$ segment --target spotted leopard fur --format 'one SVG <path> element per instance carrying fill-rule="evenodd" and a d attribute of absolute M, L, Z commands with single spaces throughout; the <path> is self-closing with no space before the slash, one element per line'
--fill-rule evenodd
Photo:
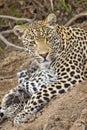
<path fill-rule="evenodd" d="M 78 28 L 66 27 L 56 24 L 56 17 L 54 14 L 50 14 L 46 19 L 45 21 L 40 21 L 34 22 L 29 25 L 18 25 L 14 27 L 14 32 L 18 37 L 18 38 L 22 40 L 25 49 L 30 55 L 35 57 L 40 65 L 40 67 L 28 80 L 24 80 L 23 84 L 19 83 L 18 87 L 13 89 L 3 98 L 2 103 L 1 113 L 1 117 L 9 115 L 9 114 L 11 112 L 7 109 L 13 107 L 16 113 L 13 119 L 14 124 L 19 124 L 28 120 L 32 114 L 36 112 L 40 109 L 46 104 L 54 97 L 60 94 L 62 94 L 66 92 L 76 85 L 77 84 L 85 80 L 86 78 L 87 69 L 85 67 L 87 60 L 87 33 L 82 29 Z M 36 92 L 31 91 L 30 88 L 33 88 L 33 91 L 35 86 L 37 88 Z M 23 109 L 19 110 L 19 106 L 23 106 L 21 108 Z M 15 112 L 11 111 L 13 112 L 10 114 L 10 118 L 11 116 Z M 19 100 L 18 96 L 22 97 Z M 16 110 L 17 109 L 20 111 L 16 112 Z M 50 82 L 50 81 L 52 77 L 52 82 Z M 38 80 L 40 82 L 38 84 L 37 82 Z M 9 100 L 10 103 L 8 103 L 8 98 Z M 40 83 L 41 83 L 40 87 L 39 84 Z M 35 82 L 34 84 L 31 83 Z M 41 81 L 39 79 L 40 77 Z M 44 74 L 42 73 L 45 72 Z M 47 76 L 46 78 L 44 77 Z M 17 105 L 16 107 L 14 106 Z"/>

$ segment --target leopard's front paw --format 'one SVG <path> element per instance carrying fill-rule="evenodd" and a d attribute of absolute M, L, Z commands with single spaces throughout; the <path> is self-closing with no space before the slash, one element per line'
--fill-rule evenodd
<path fill-rule="evenodd" d="M 25 112 L 22 112 L 18 114 L 17 115 L 14 119 L 14 125 L 20 125 L 20 124 L 28 121 L 29 115 L 29 114 Z"/>

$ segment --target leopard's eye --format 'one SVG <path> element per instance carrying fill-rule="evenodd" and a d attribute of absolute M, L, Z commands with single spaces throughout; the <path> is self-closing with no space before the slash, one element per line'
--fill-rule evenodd
<path fill-rule="evenodd" d="M 36 45 L 35 41 L 29 41 L 29 46 L 32 47 L 36 47 Z"/>

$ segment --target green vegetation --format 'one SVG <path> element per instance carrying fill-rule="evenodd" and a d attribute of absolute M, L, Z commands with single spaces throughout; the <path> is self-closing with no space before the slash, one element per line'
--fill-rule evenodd
<path fill-rule="evenodd" d="M 70 12 L 72 8 L 71 9 L 71 5 L 66 2 L 66 0 L 60 0 L 61 3 L 65 9 L 69 12 Z"/>
<path fill-rule="evenodd" d="M 16 24 L 21 25 L 25 22 L 23 21 L 17 21 Z"/>
<path fill-rule="evenodd" d="M 20 18 L 20 15 L 18 9 L 16 7 L 12 6 L 11 9 L 16 17 Z M 17 21 L 16 24 L 20 24 L 20 25 L 24 23 L 24 21 Z"/>
<path fill-rule="evenodd" d="M 4 51 L 3 50 L 0 46 L 0 52 Z"/>
<path fill-rule="evenodd" d="M 20 16 L 19 12 L 17 8 L 13 6 L 11 6 L 11 9 L 14 14 L 16 17 L 20 17 Z"/>

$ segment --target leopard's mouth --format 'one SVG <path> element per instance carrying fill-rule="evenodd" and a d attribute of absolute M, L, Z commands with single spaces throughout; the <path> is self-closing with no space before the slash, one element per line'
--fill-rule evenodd
<path fill-rule="evenodd" d="M 50 60 L 45 58 L 43 59 L 41 58 L 37 58 L 38 63 L 48 63 L 52 61 Z"/>

